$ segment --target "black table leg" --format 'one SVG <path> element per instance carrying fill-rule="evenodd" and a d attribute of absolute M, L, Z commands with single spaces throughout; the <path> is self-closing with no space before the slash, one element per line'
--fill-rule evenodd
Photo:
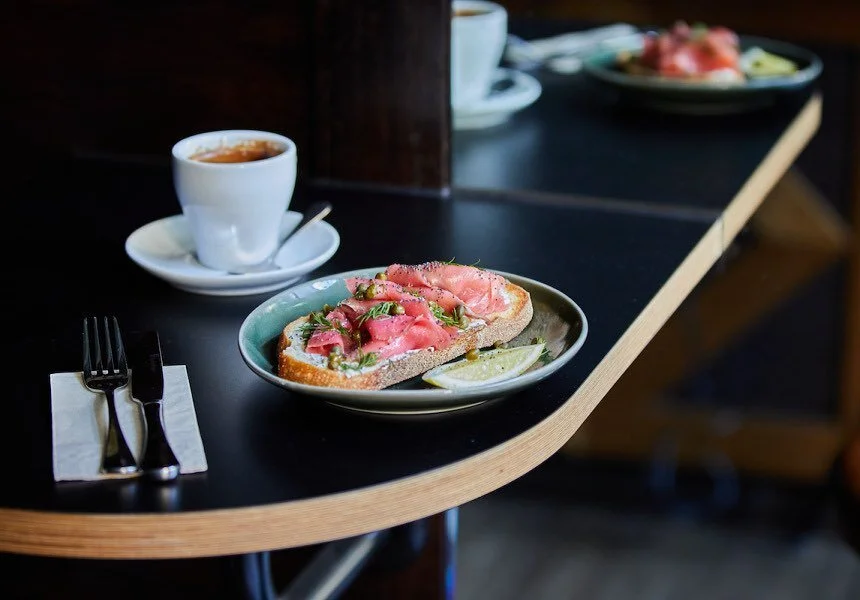
<path fill-rule="evenodd" d="M 274 600 L 277 596 L 273 584 L 270 565 L 270 556 L 268 552 L 260 552 L 246 554 L 235 557 L 235 567 L 238 571 L 237 584 L 239 588 L 237 594 L 242 600 Z"/>
<path fill-rule="evenodd" d="M 320 550 L 282 592 L 275 591 L 268 552 L 252 553 L 235 557 L 232 562 L 239 569 L 238 584 L 240 589 L 238 595 L 244 600 L 335 600 L 372 560 L 373 572 L 396 572 L 407 567 L 421 556 L 428 539 L 427 521 L 420 520 L 394 528 L 328 543 Z M 455 568 L 458 521 L 458 508 L 445 512 L 442 566 L 441 574 L 445 600 L 453 600 L 456 576 Z"/>
<path fill-rule="evenodd" d="M 456 587 L 456 569 L 457 547 L 459 524 L 459 509 L 456 507 L 445 512 L 445 523 L 444 576 L 444 596 L 445 600 L 454 600 Z"/>
<path fill-rule="evenodd" d="M 278 596 L 279 600 L 329 600 L 337 597 L 349 585 L 388 536 L 387 530 L 329 543 L 322 549 L 290 584 L 286 590 Z"/>

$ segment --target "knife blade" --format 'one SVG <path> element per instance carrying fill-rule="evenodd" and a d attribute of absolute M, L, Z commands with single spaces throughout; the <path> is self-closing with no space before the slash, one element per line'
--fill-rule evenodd
<path fill-rule="evenodd" d="M 141 405 L 144 419 L 144 447 L 140 466 L 143 476 L 159 481 L 168 481 L 176 479 L 180 471 L 180 465 L 169 443 L 165 432 L 163 418 L 163 363 L 159 337 L 156 331 L 134 332 L 131 342 L 129 355 L 131 370 L 131 398 Z"/>

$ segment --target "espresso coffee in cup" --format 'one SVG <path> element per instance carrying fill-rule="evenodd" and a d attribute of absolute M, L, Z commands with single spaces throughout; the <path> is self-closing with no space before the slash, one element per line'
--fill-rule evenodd
<path fill-rule="evenodd" d="M 454 18 L 461 17 L 477 16 L 483 14 L 489 11 L 477 9 L 454 9 L 453 16 Z"/>
<path fill-rule="evenodd" d="M 191 155 L 189 159 L 203 162 L 218 163 L 230 163 L 251 162 L 276 156 L 286 150 L 285 146 L 271 140 L 248 140 L 233 145 L 210 148 L 203 148 Z"/>
<path fill-rule="evenodd" d="M 504 7 L 496 3 L 479 0 L 455 0 L 452 5 L 451 40 L 451 104 L 454 109 L 467 107 L 482 99 L 488 95 L 504 51 L 507 39 L 507 13 Z"/>
<path fill-rule="evenodd" d="M 296 179 L 297 165 L 297 150 L 293 140 L 275 133 L 251 130 L 224 130 L 195 135 L 175 143 L 172 152 L 173 178 L 178 199 L 192 235 L 198 262 L 213 269 L 237 273 L 248 267 L 262 263 L 278 248 L 281 223 L 290 204 Z"/>

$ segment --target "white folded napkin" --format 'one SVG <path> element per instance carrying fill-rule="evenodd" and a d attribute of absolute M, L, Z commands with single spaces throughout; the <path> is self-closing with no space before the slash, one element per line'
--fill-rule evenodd
<path fill-rule="evenodd" d="M 562 73 L 572 73 L 578 71 L 581 66 L 583 58 L 596 51 L 634 47 L 642 38 L 636 27 L 622 23 L 618 23 L 584 30 L 571 32 L 541 39 L 527 40 L 509 34 L 505 51 L 505 57 L 514 67 L 524 69 L 543 65 L 551 70 Z"/>
<path fill-rule="evenodd" d="M 107 434 L 108 411 L 104 394 L 88 390 L 85 386 L 80 371 L 50 374 L 52 415 L 53 469 L 55 481 L 94 480 L 114 477 L 99 473 L 104 442 Z M 182 474 L 206 471 L 208 467 L 192 398 L 189 379 L 184 365 L 164 366 L 164 398 L 162 402 L 165 433 L 178 460 Z M 119 422 L 132 452 L 140 461 L 143 442 L 143 409 L 130 398 L 130 385 L 115 392 Z"/>

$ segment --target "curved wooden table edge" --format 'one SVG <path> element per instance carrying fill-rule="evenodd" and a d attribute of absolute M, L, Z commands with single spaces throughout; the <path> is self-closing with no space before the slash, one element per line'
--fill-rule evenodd
<path fill-rule="evenodd" d="M 309 545 L 354 536 L 420 519 L 463 504 L 502 487 L 539 465 L 568 441 L 627 368 L 715 262 L 774 185 L 787 170 L 819 127 L 822 98 L 814 94 L 736 196 L 581 386 L 557 411 L 529 430 L 492 449 L 450 465 L 388 483 L 312 499 L 252 507 L 206 511 L 128 515 L 116 514 L 76 514 L 0 508 L 0 551 L 56 557 L 135 559 L 193 558 L 255 552 Z M 392 507 L 384 514 L 378 510 L 380 505 Z"/>

